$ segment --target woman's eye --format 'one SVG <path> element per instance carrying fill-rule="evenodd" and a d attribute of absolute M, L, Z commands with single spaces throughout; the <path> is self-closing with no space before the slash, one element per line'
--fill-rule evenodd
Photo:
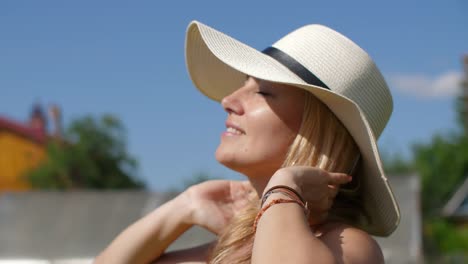
<path fill-rule="evenodd" d="M 263 96 L 268 96 L 271 95 L 267 92 L 263 91 L 257 91 L 257 94 L 259 94 Z"/>

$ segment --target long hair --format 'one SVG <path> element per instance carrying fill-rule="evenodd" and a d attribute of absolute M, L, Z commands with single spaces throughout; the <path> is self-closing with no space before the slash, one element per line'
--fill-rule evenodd
<path fill-rule="evenodd" d="M 317 167 L 328 171 L 348 173 L 355 165 L 356 159 L 359 155 L 358 149 L 353 139 L 341 123 L 329 109 L 309 92 L 305 92 L 305 102 L 301 127 L 297 135 L 289 148 L 282 166 L 304 165 Z M 243 264 L 250 263 L 254 236 L 253 223 L 259 209 L 259 202 L 257 198 L 252 200 L 243 212 L 235 217 L 220 236 L 208 259 L 208 263 L 232 263 Z M 354 215 L 353 211 L 358 209 L 356 200 L 359 199 L 357 190 L 346 191 L 340 192 L 335 199 L 333 207 L 330 211 L 330 218 L 346 221 Z"/>

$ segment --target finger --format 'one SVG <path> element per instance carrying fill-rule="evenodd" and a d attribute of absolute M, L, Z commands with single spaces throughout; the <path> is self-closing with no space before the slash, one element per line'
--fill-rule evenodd
<path fill-rule="evenodd" d="M 352 176 L 349 175 L 344 173 L 329 173 L 329 179 L 328 184 L 333 185 L 338 185 L 345 184 L 351 181 L 352 180 Z"/>
<path fill-rule="evenodd" d="M 248 181 L 242 181 L 242 187 L 246 190 L 251 191 L 249 190 L 253 190 L 253 186 L 251 185 L 250 181 L 246 180 Z"/>
<path fill-rule="evenodd" d="M 339 187 L 336 185 L 328 185 L 328 189 L 329 199 L 334 199 L 336 196 L 339 190 Z"/>
<path fill-rule="evenodd" d="M 253 187 L 251 185 L 249 181 L 243 181 L 239 182 L 232 182 L 236 184 L 232 186 L 231 187 L 231 200 L 235 202 L 236 201 L 238 200 L 249 201 L 255 198 L 256 194 Z M 255 194 L 255 197 L 252 195 Z"/>
<path fill-rule="evenodd" d="M 246 195 L 251 196 L 251 198 L 258 196 L 255 190 L 251 184 L 250 181 L 243 181 L 242 184 L 242 189 L 244 190 L 245 194 Z"/>
<path fill-rule="evenodd" d="M 248 205 L 250 204 L 249 201 L 249 199 L 247 199 L 244 197 L 241 199 L 237 199 L 235 200 L 233 205 L 234 205 L 232 209 L 235 211 L 237 211 L 244 208 Z"/>

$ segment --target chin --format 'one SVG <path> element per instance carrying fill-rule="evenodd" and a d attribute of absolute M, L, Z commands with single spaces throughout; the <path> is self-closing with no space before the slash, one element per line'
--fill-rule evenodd
<path fill-rule="evenodd" d="M 244 174 L 244 171 L 247 166 L 248 168 L 248 164 L 246 164 L 240 160 L 236 157 L 235 153 L 225 152 L 218 148 L 215 154 L 215 157 L 218 162 L 224 166 L 234 171 Z"/>
<path fill-rule="evenodd" d="M 235 165 L 238 164 L 238 163 L 233 155 L 230 155 L 226 153 L 222 153 L 222 151 L 217 150 L 215 154 L 215 157 L 218 162 L 226 167 L 230 169 L 237 170 L 234 168 L 239 167 Z"/>
<path fill-rule="evenodd" d="M 239 153 L 235 151 L 227 151 L 219 146 L 215 153 L 215 157 L 218 162 L 224 166 L 232 170 L 242 174 L 248 177 L 253 176 L 258 174 L 263 175 L 267 175 L 271 176 L 277 170 L 281 167 L 283 160 L 277 159 L 270 157 L 266 158 L 262 155 L 262 159 L 256 159 L 256 157 L 250 156 L 242 155 L 238 155 Z"/>

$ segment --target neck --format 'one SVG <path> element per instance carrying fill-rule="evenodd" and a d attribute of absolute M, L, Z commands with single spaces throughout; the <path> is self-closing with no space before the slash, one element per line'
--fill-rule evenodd
<path fill-rule="evenodd" d="M 271 166 L 266 168 L 259 168 L 259 166 L 258 166 L 253 169 L 248 170 L 244 168 L 238 168 L 230 167 L 226 166 L 229 168 L 242 174 L 248 178 L 250 182 L 250 183 L 255 190 L 259 198 L 261 198 L 263 194 L 265 188 L 273 175 L 279 168 L 280 167 L 275 167 Z"/>
<path fill-rule="evenodd" d="M 256 190 L 258 197 L 262 197 L 264 190 L 269 181 L 271 177 L 271 175 L 267 176 L 247 176 L 253 188 Z"/>

